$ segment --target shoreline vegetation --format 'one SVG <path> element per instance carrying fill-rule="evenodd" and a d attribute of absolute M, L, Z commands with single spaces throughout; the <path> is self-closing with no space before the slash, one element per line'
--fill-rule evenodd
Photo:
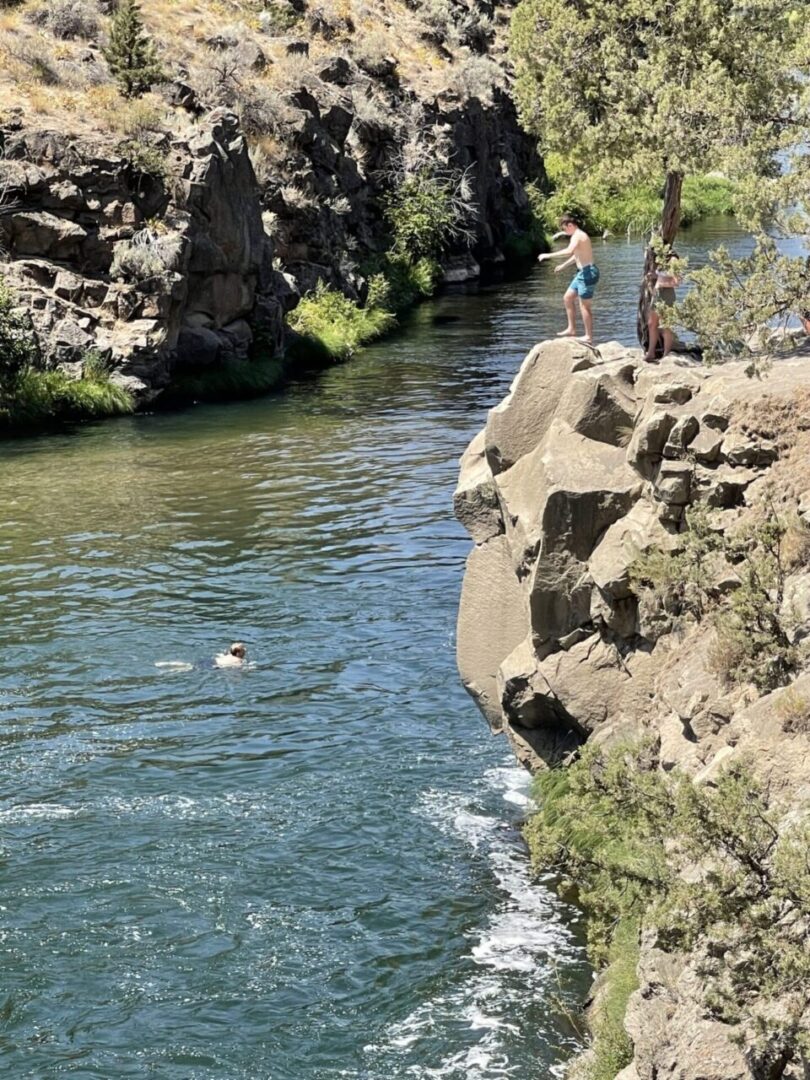
<path fill-rule="evenodd" d="M 132 413 L 135 409 L 134 399 L 128 391 L 112 382 L 107 364 L 97 352 L 88 352 L 75 374 L 43 369 L 36 340 L 25 314 L 16 307 L 13 294 L 0 277 L 0 434 L 18 435 L 42 430 L 68 422 L 97 419 Z"/>
<path fill-rule="evenodd" d="M 398 250 L 396 241 L 393 253 L 389 253 L 370 277 L 365 303 L 353 301 L 339 291 L 322 284 L 304 298 L 290 316 L 289 325 L 296 335 L 288 352 L 297 361 L 330 363 L 347 360 L 358 350 L 400 327 L 400 317 L 419 303 L 435 295 L 440 286 L 441 268 L 437 252 L 413 260 Z M 529 263 L 541 251 L 549 249 L 550 235 L 556 230 L 559 217 L 566 210 L 574 209 L 582 213 L 590 234 L 597 235 L 604 232 L 644 234 L 661 214 L 662 185 L 641 185 L 607 195 L 590 190 L 587 185 L 561 185 L 545 195 L 537 185 L 529 185 L 530 218 L 524 231 L 508 238 L 506 255 L 514 263 Z M 735 185 L 722 177 L 689 177 L 684 185 L 683 228 L 710 216 L 732 216 Z"/>

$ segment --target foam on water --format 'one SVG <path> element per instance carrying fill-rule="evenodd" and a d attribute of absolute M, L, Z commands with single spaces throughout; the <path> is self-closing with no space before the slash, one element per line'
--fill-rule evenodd
<path fill-rule="evenodd" d="M 500 900 L 485 920 L 468 931 L 469 948 L 463 960 L 467 976 L 449 992 L 435 993 L 387 1031 L 385 1041 L 365 1047 L 371 1080 L 402 1074 L 420 1080 L 500 1080 L 522 1074 L 523 1064 L 510 1062 L 509 1047 L 526 1036 L 529 1011 L 539 1008 L 548 1014 L 550 992 L 561 990 L 556 984 L 558 966 L 584 964 L 583 949 L 569 928 L 573 913 L 546 885 L 532 879 L 527 853 L 509 807 L 530 807 L 529 776 L 525 771 L 509 764 L 486 771 L 477 789 L 467 793 L 433 789 L 422 793 L 414 810 L 443 834 L 457 838 L 483 863 L 483 872 L 496 882 Z M 576 1044 L 572 1036 L 559 1031 L 549 1034 L 560 1042 L 559 1061 L 567 1059 Z M 433 1047 L 455 1042 L 467 1044 L 452 1054 L 434 1053 Z M 487 798 L 491 792 L 500 796 L 500 805 Z M 453 1029 L 461 1029 L 454 1040 L 445 1036 Z"/>
<path fill-rule="evenodd" d="M 0 810 L 0 823 L 9 824 L 20 824 L 28 821 L 43 820 L 56 820 L 70 818 L 80 813 L 79 809 L 56 804 L 36 804 L 14 806 Z"/>

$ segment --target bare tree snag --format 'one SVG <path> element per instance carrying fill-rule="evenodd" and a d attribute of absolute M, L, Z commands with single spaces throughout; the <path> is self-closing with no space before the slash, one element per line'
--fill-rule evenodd
<path fill-rule="evenodd" d="M 681 215 L 681 201 L 683 178 L 683 173 L 670 171 L 666 176 L 660 236 L 665 245 L 671 245 L 677 236 Z M 650 243 L 646 249 L 643 276 L 640 291 L 637 320 L 637 337 L 646 353 L 649 339 L 648 328 L 649 313 L 653 300 L 656 264 L 654 245 Z"/>

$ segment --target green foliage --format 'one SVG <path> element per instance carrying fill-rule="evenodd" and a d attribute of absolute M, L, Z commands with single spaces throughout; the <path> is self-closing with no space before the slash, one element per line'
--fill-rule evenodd
<path fill-rule="evenodd" d="M 108 46 L 104 50 L 105 59 L 124 96 L 130 98 L 139 96 L 164 77 L 157 55 L 154 44 L 146 34 L 137 0 L 120 0 L 111 20 Z"/>
<path fill-rule="evenodd" d="M 100 383 L 108 381 L 111 373 L 111 363 L 109 357 L 95 349 L 90 349 L 84 355 L 82 363 L 82 380 Z"/>
<path fill-rule="evenodd" d="M 782 0 L 752 0 L 748 3 L 724 0 L 676 0 L 653 11 L 641 0 L 595 0 L 574 9 L 559 0 L 521 0 L 512 19 L 512 53 L 517 69 L 516 93 L 522 121 L 540 137 L 542 150 L 561 153 L 571 169 L 605 183 L 642 184 L 669 171 L 687 175 L 719 168 L 732 174 L 770 173 L 776 151 L 796 137 L 790 127 L 803 86 L 797 53 L 797 35 L 791 7 Z"/>
<path fill-rule="evenodd" d="M 792 641 L 790 620 L 783 607 L 785 581 L 790 566 L 785 551 L 785 540 L 797 527 L 770 505 L 766 514 L 750 519 L 733 533 L 719 532 L 712 524 L 710 511 L 699 503 L 689 509 L 680 549 L 671 553 L 653 550 L 637 557 L 630 569 L 630 578 L 637 591 L 646 594 L 666 616 L 691 616 L 699 621 L 711 612 L 716 638 L 709 654 L 709 667 L 729 683 L 752 684 L 763 692 L 786 684 L 799 665 L 800 655 Z M 738 580 L 725 601 L 718 595 L 715 586 L 720 575 Z"/>
<path fill-rule="evenodd" d="M 404 178 L 384 200 L 384 213 L 393 236 L 392 255 L 403 256 L 415 264 L 422 259 L 435 260 L 454 242 L 471 238 L 468 222 L 473 209 L 467 190 L 466 178 L 458 175 L 441 176 L 424 169 Z"/>
<path fill-rule="evenodd" d="M 101 356 L 93 351 L 85 355 L 82 379 L 72 379 L 60 371 L 37 370 L 40 358 L 36 341 L 25 317 L 14 305 L 14 297 L 6 283 L 0 279 L 0 431 L 25 430 L 67 420 L 81 420 L 132 412 L 134 407 L 130 394 L 109 382 L 109 368 Z"/>
<path fill-rule="evenodd" d="M 791 639 L 783 610 L 784 590 L 787 568 L 783 545 L 788 529 L 787 522 L 771 509 L 768 515 L 748 528 L 726 540 L 724 545 L 727 557 L 734 565 L 741 583 L 733 592 L 728 603 L 715 617 L 716 641 L 709 658 L 709 665 L 729 682 L 742 684 L 753 683 L 761 692 L 788 684 L 799 663 L 799 652 Z"/>
<path fill-rule="evenodd" d="M 22 312 L 16 308 L 13 295 L 4 280 L 0 277 L 0 399 L 10 393 L 21 370 L 37 361 L 38 350 L 27 320 Z"/>
<path fill-rule="evenodd" d="M 389 253 L 378 264 L 378 270 L 370 277 L 370 282 L 376 280 L 385 282 L 379 284 L 376 291 L 371 291 L 367 302 L 370 307 L 377 306 L 395 314 L 403 313 L 420 301 L 431 296 L 435 291 L 441 275 L 441 268 L 435 260 L 426 257 L 413 262 L 407 256 Z"/>
<path fill-rule="evenodd" d="M 663 202 L 663 175 L 658 183 L 642 182 L 623 187 L 596 181 L 589 175 L 583 178 L 573 177 L 557 155 L 552 155 L 551 163 L 545 163 L 555 189 L 544 204 L 543 222 L 548 231 L 555 232 L 561 215 L 566 212 L 577 212 L 591 235 L 597 235 L 607 230 L 614 233 L 648 233 L 661 218 Z M 681 225 L 687 226 L 705 217 L 732 214 L 735 186 L 731 181 L 718 177 L 699 175 L 685 178 L 682 192 Z"/>
<path fill-rule="evenodd" d="M 637 589 L 649 590 L 665 612 L 677 616 L 689 614 L 700 620 L 705 613 L 709 591 L 714 582 L 716 567 L 711 557 L 723 548 L 723 536 L 713 528 L 708 508 L 703 504 L 695 504 L 687 511 L 680 549 L 670 552 L 653 549 L 640 555 L 630 567 L 630 580 Z"/>
<path fill-rule="evenodd" d="M 134 409 L 133 399 L 126 391 L 105 379 L 93 378 L 72 379 L 59 371 L 39 371 L 29 368 L 20 372 L 14 383 L 13 391 L 0 411 L 0 427 L 9 430 L 27 430 L 67 421 L 81 421 L 131 413 Z"/>
<path fill-rule="evenodd" d="M 168 174 L 165 153 L 147 141 L 145 137 L 137 137 L 120 142 L 117 149 L 128 161 L 130 166 L 135 173 L 160 179 L 165 179 Z"/>
<path fill-rule="evenodd" d="M 613 1080 L 633 1059 L 633 1046 L 623 1024 L 630 996 L 638 989 L 639 925 L 636 919 L 625 919 L 617 924 L 613 933 L 608 956 L 608 965 L 604 974 L 593 1026 L 593 1057 L 588 1066 L 587 1080 Z"/>
<path fill-rule="evenodd" d="M 635 926 L 656 928 L 658 948 L 696 951 L 707 986 L 702 1004 L 706 1012 L 728 1023 L 748 1022 L 761 1033 L 760 1046 L 789 1057 L 800 1051 L 799 1018 L 806 1006 L 810 964 L 810 867 L 806 855 L 810 831 L 808 822 L 786 825 L 768 805 L 767 795 L 745 765 L 734 764 L 709 785 L 695 786 L 687 776 L 659 771 L 650 744 L 612 748 L 587 746 L 578 761 L 568 768 L 541 775 L 536 782 L 537 811 L 525 827 L 534 863 L 574 880 L 589 921 L 589 944 L 596 963 L 613 963 L 633 949 Z M 608 1061 L 621 1060 L 625 1048 L 617 1022 L 633 986 L 626 972 L 611 1004 L 607 1048 L 595 1048 Z"/>
<path fill-rule="evenodd" d="M 526 825 L 526 836 L 535 866 L 557 870 L 576 884 L 580 902 L 588 914 L 588 944 L 593 961 L 600 965 L 607 963 L 616 920 L 637 921 L 653 899 L 667 891 L 671 876 L 661 837 L 661 824 L 672 813 L 673 799 L 658 774 L 651 768 L 652 756 L 649 749 L 605 752 L 588 746 L 576 765 L 540 775 L 536 782 L 536 798 L 541 808 Z M 644 752 L 649 758 L 643 767 Z"/>
<path fill-rule="evenodd" d="M 780 253 L 775 237 L 759 233 L 753 253 L 735 260 L 724 247 L 715 251 L 708 266 L 690 273 L 689 280 L 696 287 L 676 306 L 676 317 L 679 324 L 694 332 L 708 363 L 744 358 L 757 363 L 765 356 L 770 357 L 795 348 L 795 341 L 784 330 L 795 313 L 810 309 L 810 261 L 802 257 L 789 257 Z"/>
<path fill-rule="evenodd" d="M 361 307 L 338 291 L 320 283 L 312 294 L 303 298 L 289 318 L 291 328 L 312 342 L 332 358 L 339 360 L 347 359 L 362 346 L 390 331 L 397 322 L 392 313 L 381 308 Z"/>

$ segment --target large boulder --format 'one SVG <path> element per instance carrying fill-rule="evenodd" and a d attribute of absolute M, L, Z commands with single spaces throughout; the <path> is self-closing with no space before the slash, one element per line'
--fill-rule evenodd
<path fill-rule="evenodd" d="M 589 349 L 574 342 L 561 340 L 539 344 L 525 359 L 504 401 L 490 411 L 486 428 L 486 455 L 493 473 L 497 474 L 510 468 L 542 440 L 556 412 L 559 403 L 560 387 L 566 385 L 573 369 L 591 366 L 592 361 Z"/>
<path fill-rule="evenodd" d="M 525 635 L 527 620 L 524 595 L 513 569 L 507 539 L 503 536 L 496 536 L 473 550 L 468 558 L 460 604 L 457 633 L 457 652 L 459 668 L 463 683 L 475 699 L 494 730 L 502 729 L 503 717 L 496 683 L 499 666 Z"/>

